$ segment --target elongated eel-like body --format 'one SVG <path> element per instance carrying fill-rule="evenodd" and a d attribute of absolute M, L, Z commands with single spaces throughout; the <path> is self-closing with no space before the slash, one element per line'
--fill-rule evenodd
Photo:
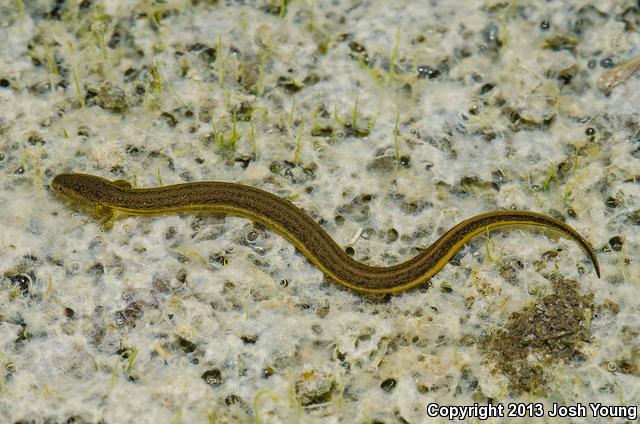
<path fill-rule="evenodd" d="M 379 293 L 396 292 L 408 289 L 425 282 L 442 269 L 460 248 L 474 236 L 491 228 L 508 225 L 534 225 L 553 229 L 574 240 L 586 253 L 594 265 L 596 273 L 600 278 L 599 265 L 593 248 L 578 232 L 566 224 L 548 216 L 532 212 L 504 210 L 485 213 L 464 220 L 446 232 L 425 250 L 413 258 L 399 264 L 386 267 L 366 265 L 353 259 L 308 215 L 290 202 L 265 191 L 245 185 L 223 182 L 195 182 L 152 188 L 134 188 L 124 180 L 110 181 L 93 175 L 73 173 L 56 175 L 51 184 L 53 189 L 75 201 L 93 209 L 101 216 L 114 212 L 136 215 L 163 214 L 174 212 L 206 211 L 239 215 L 269 227 L 290 241 L 313 263 L 330 278 L 348 287 L 359 291 Z"/>

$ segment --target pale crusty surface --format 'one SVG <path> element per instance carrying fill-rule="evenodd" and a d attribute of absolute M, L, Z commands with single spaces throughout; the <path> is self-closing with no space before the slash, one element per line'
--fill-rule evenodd
<path fill-rule="evenodd" d="M 640 401 L 640 136 L 637 74 L 606 94 L 597 88 L 597 78 L 613 66 L 640 53 L 639 21 L 636 1 L 533 1 L 361 2 L 87 1 L 0 2 L 0 336 L 0 417 L 2 422 L 323 422 L 438 422 L 427 416 L 427 406 L 523 402 L 575 404 L 637 405 Z M 387 266 L 410 257 L 456 223 L 475 214 L 502 208 L 532 210 L 566 220 L 596 247 L 603 273 L 601 280 L 573 242 L 531 229 L 496 231 L 471 243 L 425 287 L 395 296 L 366 297 L 329 282 L 284 239 L 244 219 L 194 215 L 122 218 L 105 232 L 96 219 L 54 195 L 47 185 L 59 172 L 82 172 L 131 181 L 139 187 L 203 180 L 231 181 L 255 186 L 295 201 L 360 261 Z M 590 416 L 575 422 L 601 422 Z M 546 416 L 521 422 L 547 422 Z"/>

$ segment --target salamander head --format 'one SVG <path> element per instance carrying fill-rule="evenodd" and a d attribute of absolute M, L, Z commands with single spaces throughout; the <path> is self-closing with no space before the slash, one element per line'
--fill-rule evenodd
<path fill-rule="evenodd" d="M 57 192 L 72 200 L 85 205 L 94 206 L 104 200 L 105 195 L 114 189 L 114 185 L 109 181 L 100 177 L 86 174 L 73 173 L 60 174 L 55 176 L 51 183 L 51 187 Z"/>

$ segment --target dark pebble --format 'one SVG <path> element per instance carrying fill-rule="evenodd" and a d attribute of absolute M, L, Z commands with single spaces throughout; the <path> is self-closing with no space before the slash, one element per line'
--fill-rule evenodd
<path fill-rule="evenodd" d="M 392 378 L 388 378 L 382 382 L 380 386 L 382 390 L 386 392 L 390 392 L 394 389 L 397 384 L 396 380 Z"/>
<path fill-rule="evenodd" d="M 177 123 L 177 121 L 175 117 L 171 114 L 167 112 L 163 112 L 161 115 L 161 117 L 169 127 L 175 127 Z"/>
<path fill-rule="evenodd" d="M 29 294 L 29 286 L 31 282 L 31 278 L 27 275 L 23 274 L 16 274 L 7 276 L 10 282 L 14 285 L 18 287 L 24 297 Z"/>
<path fill-rule="evenodd" d="M 224 401 L 226 406 L 229 406 L 233 404 L 239 403 L 242 401 L 240 397 L 234 394 L 227 396 Z"/>
<path fill-rule="evenodd" d="M 262 378 L 267 379 L 272 376 L 275 372 L 273 368 L 269 367 L 262 369 L 261 376 Z"/>
<path fill-rule="evenodd" d="M 619 236 L 614 236 L 609 240 L 609 244 L 614 251 L 621 251 L 623 246 L 624 242 L 623 238 Z"/>
<path fill-rule="evenodd" d="M 228 263 L 228 258 L 223 255 L 218 254 L 209 260 L 221 266 L 226 266 Z"/>
<path fill-rule="evenodd" d="M 179 282 L 184 284 L 186 282 L 187 278 L 187 271 L 183 269 L 180 269 L 176 275 L 176 278 Z"/>
<path fill-rule="evenodd" d="M 562 81 L 564 85 L 566 85 L 570 84 L 571 80 L 572 80 L 572 76 L 570 75 L 564 74 L 566 75 L 561 75 L 557 78 Z"/>
<path fill-rule="evenodd" d="M 74 319 L 75 317 L 75 311 L 72 309 L 68 307 L 65 307 L 64 312 L 65 317 L 66 317 L 69 319 Z"/>
<path fill-rule="evenodd" d="M 392 228 L 388 230 L 387 231 L 385 235 L 385 240 L 388 242 L 393 242 L 397 240 L 398 238 L 398 233 L 396 229 Z"/>
<path fill-rule="evenodd" d="M 254 159 L 254 157 L 250 155 L 245 155 L 247 156 L 243 156 L 235 158 L 234 160 L 237 164 L 238 162 L 242 168 L 245 169 L 249 166 L 250 162 Z"/>
<path fill-rule="evenodd" d="M 244 344 L 255 344 L 257 340 L 258 337 L 254 335 L 244 335 L 246 336 L 241 336 L 241 340 L 242 340 Z"/>
<path fill-rule="evenodd" d="M 495 84 L 489 83 L 487 83 L 483 85 L 480 90 L 480 95 L 482 95 L 486 94 L 490 92 L 495 88 Z"/>
<path fill-rule="evenodd" d="M 192 353 L 197 348 L 196 344 L 184 338 L 178 336 L 178 342 L 182 350 L 186 353 Z"/>
<path fill-rule="evenodd" d="M 604 68 L 611 68 L 615 66 L 615 64 L 611 58 L 605 58 L 600 61 L 600 66 Z"/>
<path fill-rule="evenodd" d="M 101 263 L 97 263 L 93 265 L 88 269 L 88 273 L 95 275 L 103 275 L 104 273 L 104 267 Z"/>
<path fill-rule="evenodd" d="M 426 65 L 422 65 L 417 67 L 418 74 L 418 78 L 422 79 L 427 78 L 432 79 L 436 78 L 440 75 L 440 71 L 437 70 L 430 66 Z"/>
<path fill-rule="evenodd" d="M 173 239 L 177 232 L 175 227 L 174 226 L 170 226 L 166 231 L 164 235 L 165 240 L 168 240 Z"/>
<path fill-rule="evenodd" d="M 349 47 L 353 52 L 360 53 L 365 51 L 366 50 L 364 46 L 363 46 L 359 43 L 355 41 L 350 41 L 348 45 L 349 45 Z"/>
<path fill-rule="evenodd" d="M 606 206 L 610 208 L 616 208 L 618 205 L 618 200 L 613 197 L 608 197 L 606 201 L 605 202 Z"/>
<path fill-rule="evenodd" d="M 224 382 L 221 371 L 217 369 L 212 369 L 204 372 L 201 377 L 206 383 L 213 387 L 217 387 L 221 386 Z"/>
<path fill-rule="evenodd" d="M 205 62 L 210 63 L 214 62 L 216 60 L 217 54 L 216 49 L 211 47 L 205 49 L 198 54 L 199 58 Z"/>

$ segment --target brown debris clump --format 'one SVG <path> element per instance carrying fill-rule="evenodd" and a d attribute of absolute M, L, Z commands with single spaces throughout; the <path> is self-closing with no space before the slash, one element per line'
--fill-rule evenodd
<path fill-rule="evenodd" d="M 484 347 L 488 355 L 496 361 L 495 368 L 509 378 L 509 389 L 513 396 L 523 392 L 543 394 L 546 389 L 545 367 L 571 359 L 585 357 L 579 350 L 581 344 L 590 342 L 590 333 L 589 321 L 593 313 L 593 293 L 579 294 L 577 281 L 555 278 L 552 282 L 554 293 L 544 297 L 531 305 L 525 306 L 522 310 L 511 315 L 505 328 L 490 335 Z"/>

